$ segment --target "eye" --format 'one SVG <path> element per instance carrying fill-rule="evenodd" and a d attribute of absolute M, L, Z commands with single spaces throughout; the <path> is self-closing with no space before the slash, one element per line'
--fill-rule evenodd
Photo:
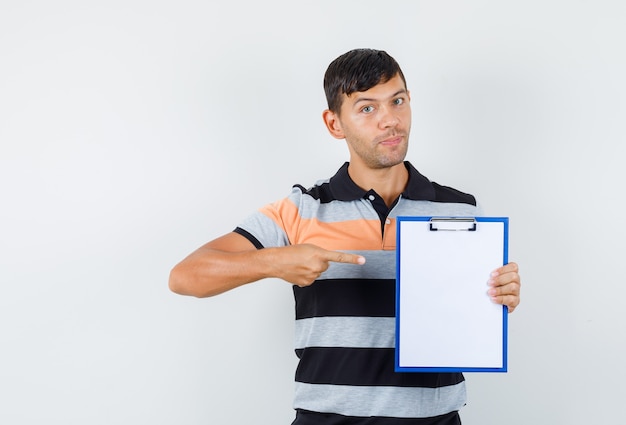
<path fill-rule="evenodd" d="M 398 98 L 393 101 L 394 105 L 400 105 L 404 103 L 405 101 L 405 99 L 403 98 Z"/>
<path fill-rule="evenodd" d="M 373 106 L 369 105 L 370 106 L 366 106 L 361 109 L 361 112 L 368 113 L 369 113 L 373 112 L 374 108 Z"/>

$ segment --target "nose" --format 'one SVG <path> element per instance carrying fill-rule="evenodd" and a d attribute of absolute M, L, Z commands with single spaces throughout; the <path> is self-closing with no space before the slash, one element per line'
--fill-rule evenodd
<path fill-rule="evenodd" d="M 395 127 L 399 122 L 399 120 L 397 116 L 394 112 L 390 107 L 382 107 L 380 110 L 379 127 L 383 129 Z"/>

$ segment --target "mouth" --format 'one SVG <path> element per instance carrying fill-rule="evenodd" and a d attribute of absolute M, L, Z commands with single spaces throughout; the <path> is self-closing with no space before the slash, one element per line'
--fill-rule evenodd
<path fill-rule="evenodd" d="M 403 136 L 401 135 L 394 135 L 394 136 L 386 138 L 380 141 L 379 144 L 383 145 L 384 146 L 395 146 L 400 144 L 403 140 Z"/>

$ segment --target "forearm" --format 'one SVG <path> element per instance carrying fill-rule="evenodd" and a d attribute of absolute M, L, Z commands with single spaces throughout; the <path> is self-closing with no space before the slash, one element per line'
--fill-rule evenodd
<path fill-rule="evenodd" d="M 271 277 L 271 265 L 267 260 L 268 254 L 272 254 L 267 250 L 250 250 L 234 252 L 223 251 L 204 247 L 197 250 L 174 267 L 170 273 L 169 286 L 172 291 L 179 294 L 200 297 L 210 297 L 264 278 Z"/>

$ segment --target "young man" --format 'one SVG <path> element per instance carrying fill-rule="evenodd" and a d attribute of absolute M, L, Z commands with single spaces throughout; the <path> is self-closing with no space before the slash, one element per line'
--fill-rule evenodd
<path fill-rule="evenodd" d="M 179 294 L 207 297 L 265 278 L 279 278 L 292 283 L 296 305 L 296 352 L 299 358 L 294 404 L 297 425 L 353 424 L 358 425 L 443 425 L 460 423 L 458 411 L 465 403 L 464 377 L 459 373 L 398 373 L 394 371 L 395 311 L 395 265 L 396 217 L 400 215 L 439 216 L 481 216 L 473 196 L 430 181 L 405 160 L 411 123 L 410 96 L 403 73 L 396 61 L 384 51 L 357 49 L 343 54 L 329 65 L 323 81 L 329 107 L 323 114 L 324 123 L 333 137 L 346 140 L 351 159 L 334 176 L 307 189 L 296 184 L 288 197 L 265 207 L 248 218 L 233 231 L 204 245 L 173 268 L 170 278 L 170 289 Z M 509 263 L 485 277 L 490 286 L 486 293 L 494 302 L 508 306 L 511 313 L 519 303 L 520 279 L 516 263 Z"/>

